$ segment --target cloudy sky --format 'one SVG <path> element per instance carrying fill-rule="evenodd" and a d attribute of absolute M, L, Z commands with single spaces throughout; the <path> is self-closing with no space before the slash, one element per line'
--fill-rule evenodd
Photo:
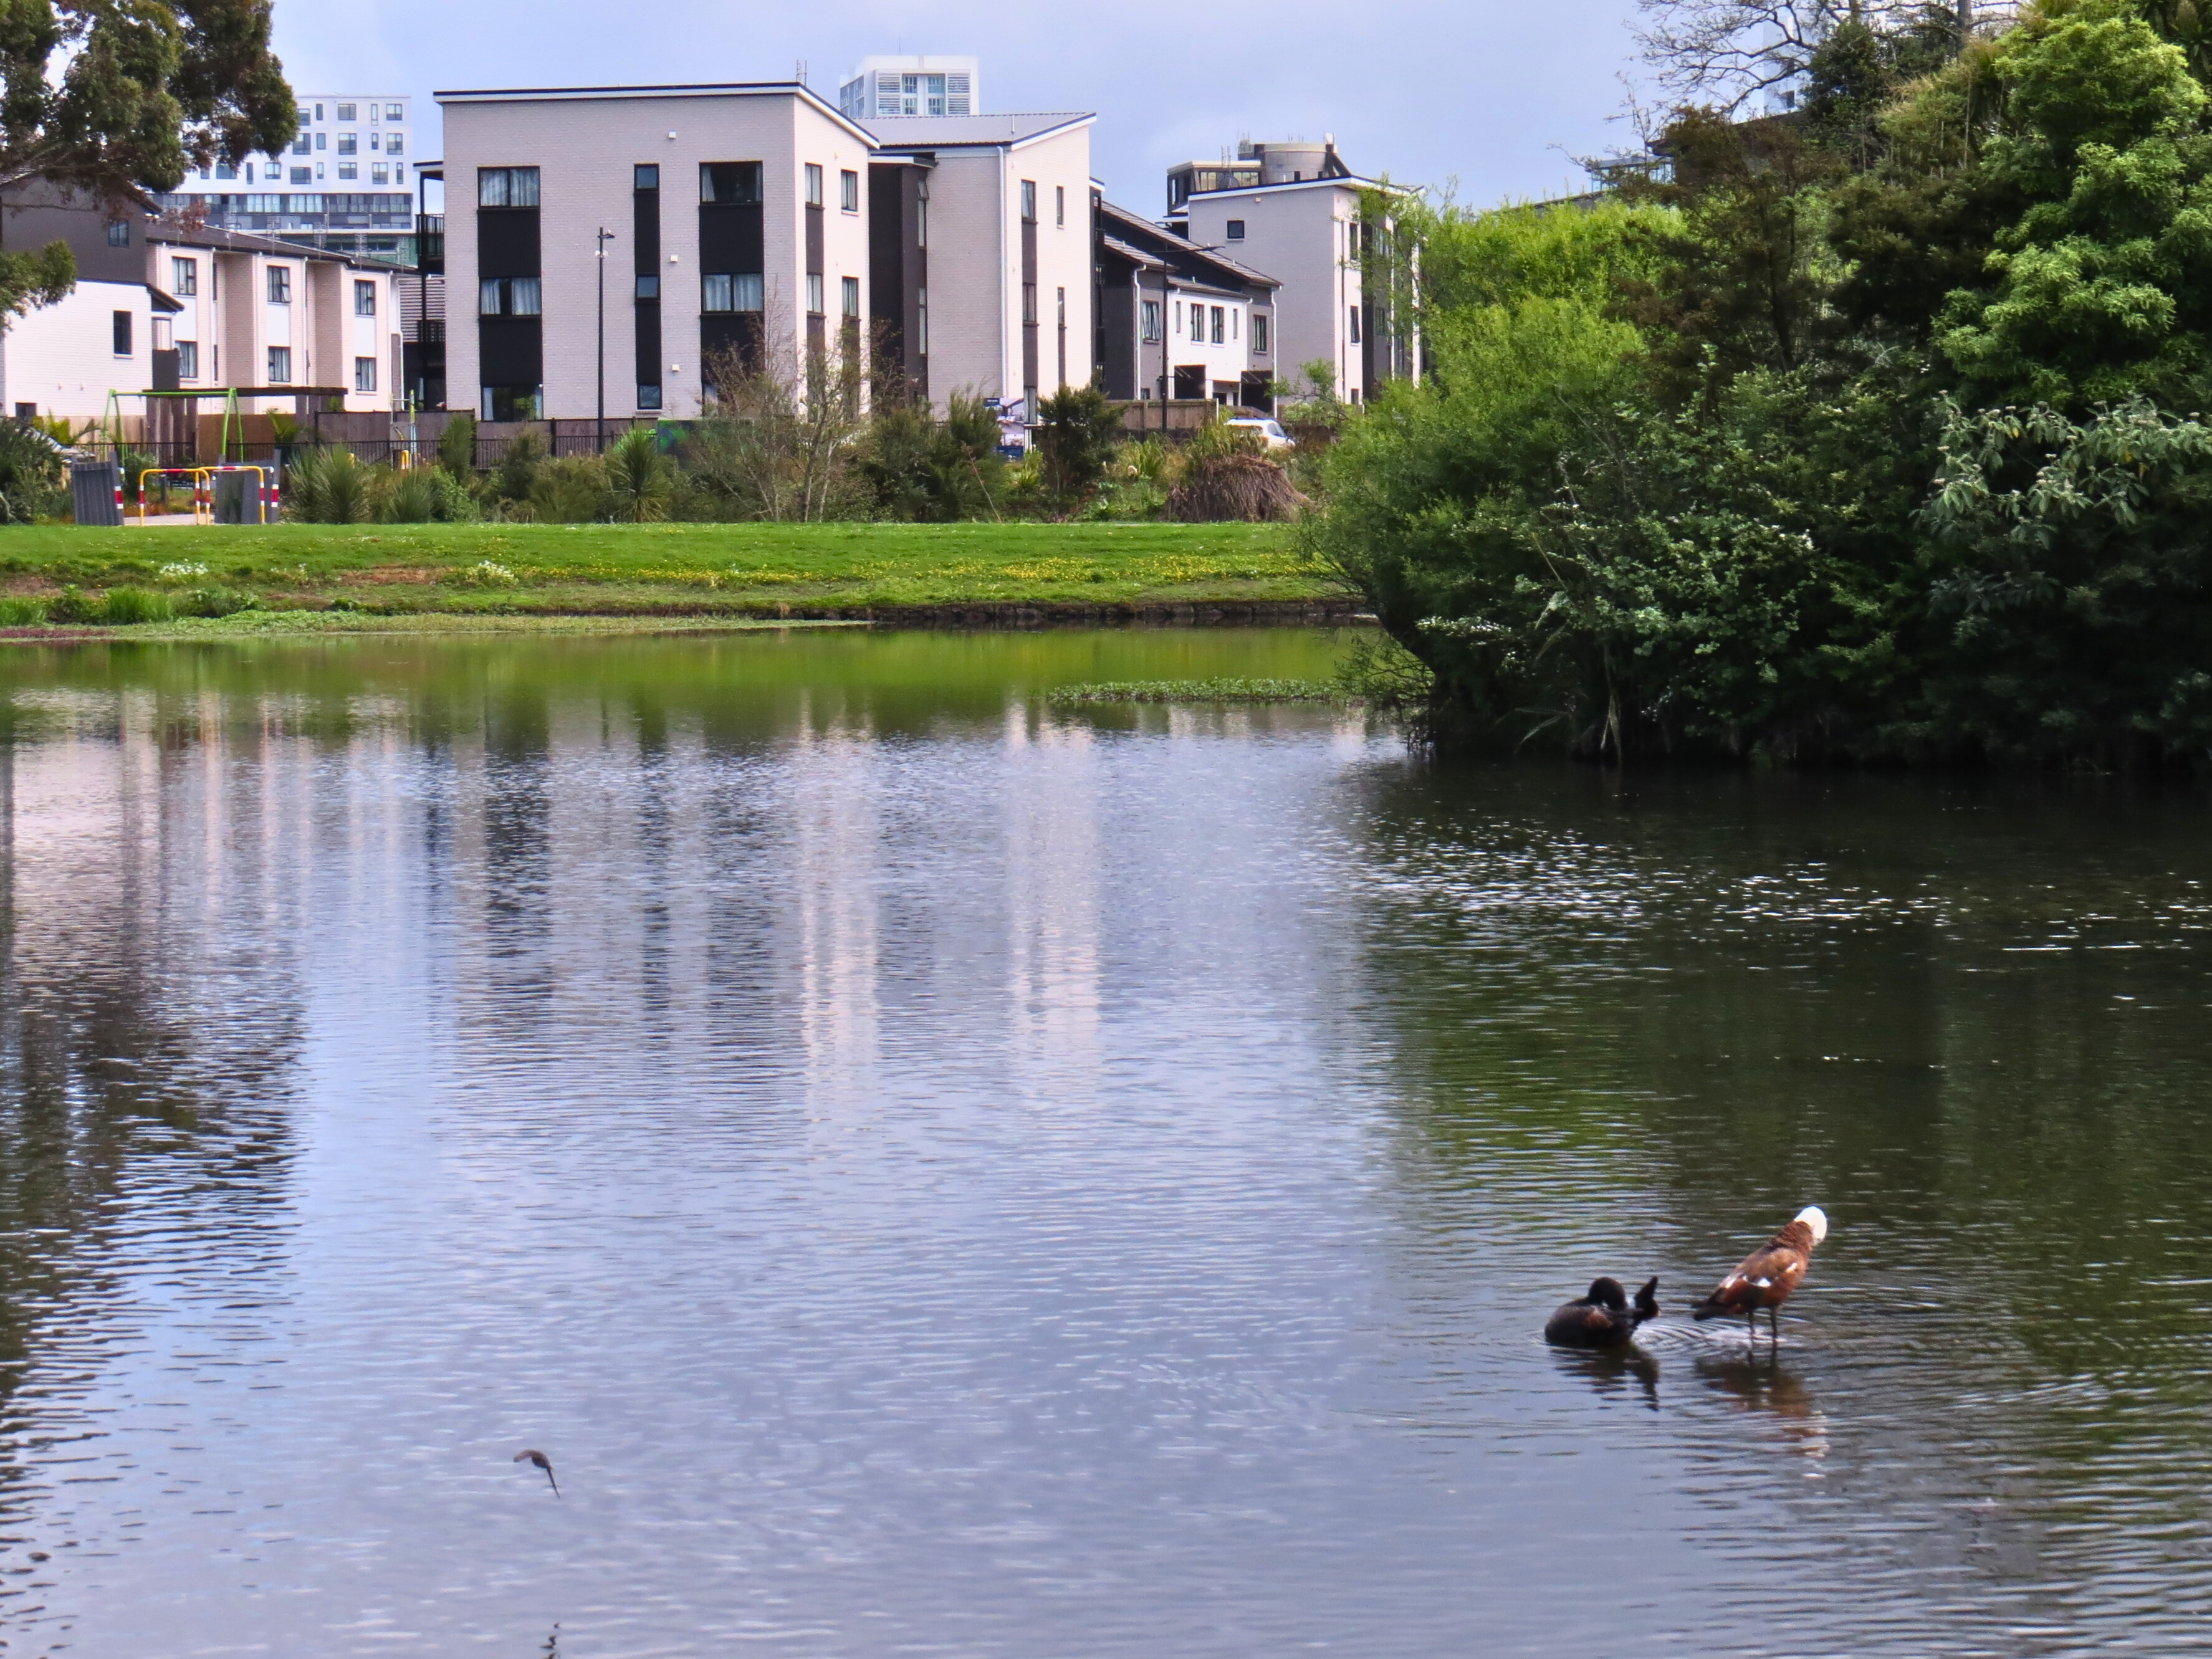
<path fill-rule="evenodd" d="M 435 88 L 776 79 L 805 60 L 812 86 L 830 99 L 858 58 L 870 52 L 934 51 L 978 55 L 984 106 L 994 111 L 1095 110 L 1094 167 L 1115 199 L 1144 212 L 1161 210 L 1164 167 L 1176 160 L 1215 156 L 1241 138 L 1334 137 L 1355 170 L 1437 186 L 1455 179 L 1461 199 L 1480 203 L 1581 186 L 1571 159 L 1624 143 L 1622 72 L 1632 66 L 1631 0 L 1280 0 L 1259 7 L 1145 0 L 1090 6 L 876 0 L 276 0 L 277 48 L 301 92 L 405 93 L 424 99 Z M 423 131 L 416 153 L 433 154 L 434 132 Z"/>

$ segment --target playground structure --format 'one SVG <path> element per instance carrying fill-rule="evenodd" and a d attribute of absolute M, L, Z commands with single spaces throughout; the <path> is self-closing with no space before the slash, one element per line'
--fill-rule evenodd
<path fill-rule="evenodd" d="M 251 464 L 237 464 L 212 466 L 143 468 L 137 474 L 138 517 L 142 522 L 149 517 L 147 479 L 156 477 L 185 476 L 192 481 L 192 512 L 195 526 L 223 522 L 269 524 L 277 521 L 281 507 L 277 469 Z M 252 473 L 255 480 L 249 489 L 230 490 L 222 488 L 221 479 Z M 236 519 L 217 518 L 223 506 L 234 504 L 240 514 Z M 122 492 L 118 483 L 118 507 Z M 252 516 L 246 516 L 250 503 Z"/>

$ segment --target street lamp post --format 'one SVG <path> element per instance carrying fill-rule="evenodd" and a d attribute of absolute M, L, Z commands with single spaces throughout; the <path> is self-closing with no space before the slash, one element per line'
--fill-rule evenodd
<path fill-rule="evenodd" d="M 606 246 L 613 238 L 613 234 L 602 226 L 596 233 L 596 255 L 598 269 L 597 338 L 597 405 L 595 431 L 595 453 L 604 449 L 605 404 L 605 295 Z"/>

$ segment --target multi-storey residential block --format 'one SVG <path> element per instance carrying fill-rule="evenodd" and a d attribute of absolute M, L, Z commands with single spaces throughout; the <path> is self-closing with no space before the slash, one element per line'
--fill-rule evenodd
<path fill-rule="evenodd" d="M 1272 411 L 1271 384 L 1277 374 L 1274 279 L 1094 196 L 1097 241 L 1097 354 L 1101 386 L 1109 397 L 1123 400 L 1205 399 Z"/>
<path fill-rule="evenodd" d="M 866 124 L 882 118 L 980 115 L 978 60 L 973 57 L 922 55 L 866 57 L 840 88 L 840 109 L 850 118 Z"/>
<path fill-rule="evenodd" d="M 80 270 L 76 289 L 58 303 L 9 320 L 0 343 L 0 399 L 16 414 L 51 413 L 100 418 L 115 395 L 121 415 L 137 417 L 153 406 L 145 392 L 240 392 L 246 410 L 297 404 L 303 398 L 360 412 L 394 407 L 402 372 L 392 267 L 256 236 L 142 216 L 119 219 L 65 193 L 35 185 L 11 191 L 0 208 L 0 245 L 13 252 L 60 240 L 70 246 Z"/>
<path fill-rule="evenodd" d="M 286 154 L 252 157 L 199 170 L 156 202 L 167 212 L 193 215 L 216 228 L 254 232 L 332 251 L 407 265 L 414 262 L 415 165 L 423 149 L 414 123 L 412 98 L 404 94 L 296 94 L 301 127 Z"/>
<path fill-rule="evenodd" d="M 1093 356 L 1090 134 L 1096 118 L 1085 112 L 960 117 L 877 118 L 868 125 L 875 140 L 871 194 L 877 204 L 872 234 L 879 282 L 899 281 L 900 288 L 878 287 L 874 302 L 878 343 L 910 386 L 939 404 L 955 391 L 1000 398 L 1033 417 L 1039 398 L 1091 380 Z"/>
<path fill-rule="evenodd" d="M 445 262 L 453 295 L 447 334 L 447 399 L 494 420 L 592 415 L 603 404 L 609 415 L 697 413 L 719 369 L 743 358 L 802 383 L 814 353 L 861 350 L 869 265 L 865 183 L 871 137 L 799 82 L 442 92 L 444 114 Z"/>
<path fill-rule="evenodd" d="M 1279 377 L 1301 392 L 1313 391 L 1307 365 L 1327 363 L 1339 397 L 1361 402 L 1382 380 L 1405 371 L 1402 346 L 1386 316 L 1378 318 L 1363 280 L 1361 255 L 1370 193 L 1386 188 L 1379 181 L 1353 175 L 1338 156 L 1332 140 L 1321 143 L 1244 143 L 1235 162 L 1185 162 L 1169 171 L 1169 228 L 1268 273 L 1279 281 L 1275 346 Z"/>

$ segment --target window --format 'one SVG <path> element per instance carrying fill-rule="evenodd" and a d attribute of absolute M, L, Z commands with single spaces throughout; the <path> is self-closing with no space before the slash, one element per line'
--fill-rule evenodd
<path fill-rule="evenodd" d="M 479 168 L 479 205 L 484 207 L 536 207 L 539 205 L 539 169 L 533 167 Z"/>
<path fill-rule="evenodd" d="M 371 151 L 376 151 L 380 149 L 381 133 L 373 131 L 368 136 L 368 146 Z"/>
<path fill-rule="evenodd" d="M 337 151 L 340 156 L 356 155 L 358 148 L 356 136 L 350 133 L 343 133 L 338 136 Z"/>
<path fill-rule="evenodd" d="M 196 380 L 199 374 L 198 343 L 191 341 L 178 341 L 174 348 L 178 355 L 178 372 L 181 380 Z"/>
<path fill-rule="evenodd" d="M 642 301 L 658 301 L 660 297 L 660 278 L 656 275 L 647 274 L 635 276 L 635 299 Z"/>
<path fill-rule="evenodd" d="M 1141 304 L 1141 338 L 1146 343 L 1158 343 L 1161 337 L 1161 307 L 1159 301 L 1143 301 Z"/>
<path fill-rule="evenodd" d="M 337 103 L 336 106 L 336 119 L 341 122 L 350 122 L 356 119 L 356 106 L 352 103 Z"/>
<path fill-rule="evenodd" d="M 848 319 L 858 319 L 860 314 L 860 285 L 859 277 L 848 276 L 841 279 L 842 314 Z"/>
<path fill-rule="evenodd" d="M 328 135 L 325 133 L 316 133 L 314 137 L 314 146 L 317 150 L 326 150 L 328 147 Z"/>
<path fill-rule="evenodd" d="M 1063 287 L 1056 289 L 1056 326 L 1063 331 L 1066 326 L 1066 289 Z"/>
<path fill-rule="evenodd" d="M 354 303 L 354 314 L 359 317 L 374 317 L 377 315 L 377 288 L 374 281 L 356 280 L 353 284 Z"/>
<path fill-rule="evenodd" d="M 533 276 L 485 279 L 480 283 L 480 316 L 537 316 L 541 314 L 541 279 Z"/>
<path fill-rule="evenodd" d="M 377 389 L 378 360 L 373 356 L 356 356 L 354 360 L 354 389 L 356 392 L 374 392 Z"/>
<path fill-rule="evenodd" d="M 657 384 L 640 384 L 636 389 L 636 407 L 642 410 L 659 410 L 662 406 L 662 387 Z"/>
<path fill-rule="evenodd" d="M 404 106 L 397 102 L 385 106 L 385 118 L 389 122 L 399 122 L 404 119 Z"/>
<path fill-rule="evenodd" d="M 118 221 L 106 226 L 106 243 L 111 246 L 130 246 L 130 227 L 127 222 Z"/>
<path fill-rule="evenodd" d="M 181 297 L 191 297 L 198 294 L 197 259 L 185 258 L 173 258 L 171 278 L 173 295 Z"/>
<path fill-rule="evenodd" d="M 294 167 L 289 171 L 289 182 L 295 185 L 312 184 L 314 172 L 311 167 Z"/>
<path fill-rule="evenodd" d="M 758 274 L 740 273 L 737 274 L 708 274 L 702 277 L 702 310 L 710 313 L 758 313 L 763 309 L 763 276 Z"/>
<path fill-rule="evenodd" d="M 700 169 L 702 202 L 708 204 L 747 205 L 758 204 L 762 199 L 762 164 L 757 161 L 702 163 Z"/>
<path fill-rule="evenodd" d="M 653 164 L 641 164 L 634 167 L 633 188 L 638 191 L 657 191 L 659 186 L 659 167 Z"/>
<path fill-rule="evenodd" d="M 542 386 L 487 386 L 480 387 L 480 419 L 497 422 L 542 419 Z"/>
<path fill-rule="evenodd" d="M 1351 343 L 1359 343 L 1361 339 L 1361 320 L 1359 309 L 1355 307 L 1348 310 L 1348 338 Z"/>
<path fill-rule="evenodd" d="M 1239 339 L 1241 312 L 1232 309 L 1229 314 L 1231 334 L 1231 340 L 1234 342 Z"/>
<path fill-rule="evenodd" d="M 808 272 L 805 276 L 805 292 L 806 309 L 808 315 L 822 315 L 824 310 L 823 277 L 821 272 Z"/>
<path fill-rule="evenodd" d="M 1024 179 L 1020 181 L 1019 194 L 1022 222 L 1032 223 L 1036 222 L 1036 186 L 1035 181 Z"/>
<path fill-rule="evenodd" d="M 359 176 L 358 164 L 352 162 L 339 162 L 337 168 L 337 176 L 341 180 L 357 180 Z"/>
<path fill-rule="evenodd" d="M 291 355 L 290 348 L 283 346 L 266 347 L 267 383 L 272 385 L 289 384 L 292 379 Z"/>
<path fill-rule="evenodd" d="M 1205 338 L 1205 307 L 1194 304 L 1189 307 L 1189 338 L 1195 342 L 1203 342 Z"/>
<path fill-rule="evenodd" d="M 371 182 L 373 185 L 384 185 L 388 184 L 388 165 L 382 162 L 373 163 L 371 169 Z"/>
<path fill-rule="evenodd" d="M 1036 285 L 1033 283 L 1024 283 L 1022 289 L 1022 322 L 1025 325 L 1034 325 L 1038 321 Z"/>
<path fill-rule="evenodd" d="M 1252 319 L 1253 331 L 1251 337 L 1252 349 L 1255 354 L 1266 354 L 1270 350 L 1269 336 L 1270 320 L 1267 316 L 1255 314 Z"/>
<path fill-rule="evenodd" d="M 385 148 L 387 155 L 398 156 L 404 152 L 404 136 L 398 131 L 386 134 Z"/>
<path fill-rule="evenodd" d="M 266 270 L 266 291 L 269 303 L 277 305 L 289 305 L 291 298 L 291 272 L 289 267 L 274 264 Z"/>
<path fill-rule="evenodd" d="M 1231 219 L 1226 222 L 1226 239 L 1230 240 L 1241 240 L 1246 238 L 1246 222 L 1240 219 Z"/>
<path fill-rule="evenodd" d="M 918 355 L 927 357 L 928 352 L 928 304 L 926 287 L 918 287 L 916 292 L 916 349 Z"/>
<path fill-rule="evenodd" d="M 1055 225 L 1064 227 L 1066 222 L 1066 191 L 1064 186 L 1055 185 Z"/>
<path fill-rule="evenodd" d="M 232 162 L 226 161 L 218 162 L 215 169 L 215 175 L 217 180 L 234 180 L 239 177 L 237 166 Z"/>
<path fill-rule="evenodd" d="M 133 313 L 128 311 L 116 311 L 112 313 L 112 350 L 115 356 L 126 357 L 133 355 Z"/>
<path fill-rule="evenodd" d="M 313 147 L 312 138 L 309 134 L 303 132 L 296 137 L 292 146 L 291 152 L 294 155 L 306 155 L 310 154 Z"/>
<path fill-rule="evenodd" d="M 841 210 L 848 212 L 858 212 L 860 204 L 860 179 L 857 172 L 849 170 L 841 171 Z"/>
<path fill-rule="evenodd" d="M 805 205 L 818 208 L 823 206 L 823 168 L 818 164 L 805 164 L 804 173 Z"/>
<path fill-rule="evenodd" d="M 1224 307 L 1215 306 L 1211 307 L 1211 340 L 1212 343 L 1220 344 L 1225 343 L 1225 313 Z"/>

